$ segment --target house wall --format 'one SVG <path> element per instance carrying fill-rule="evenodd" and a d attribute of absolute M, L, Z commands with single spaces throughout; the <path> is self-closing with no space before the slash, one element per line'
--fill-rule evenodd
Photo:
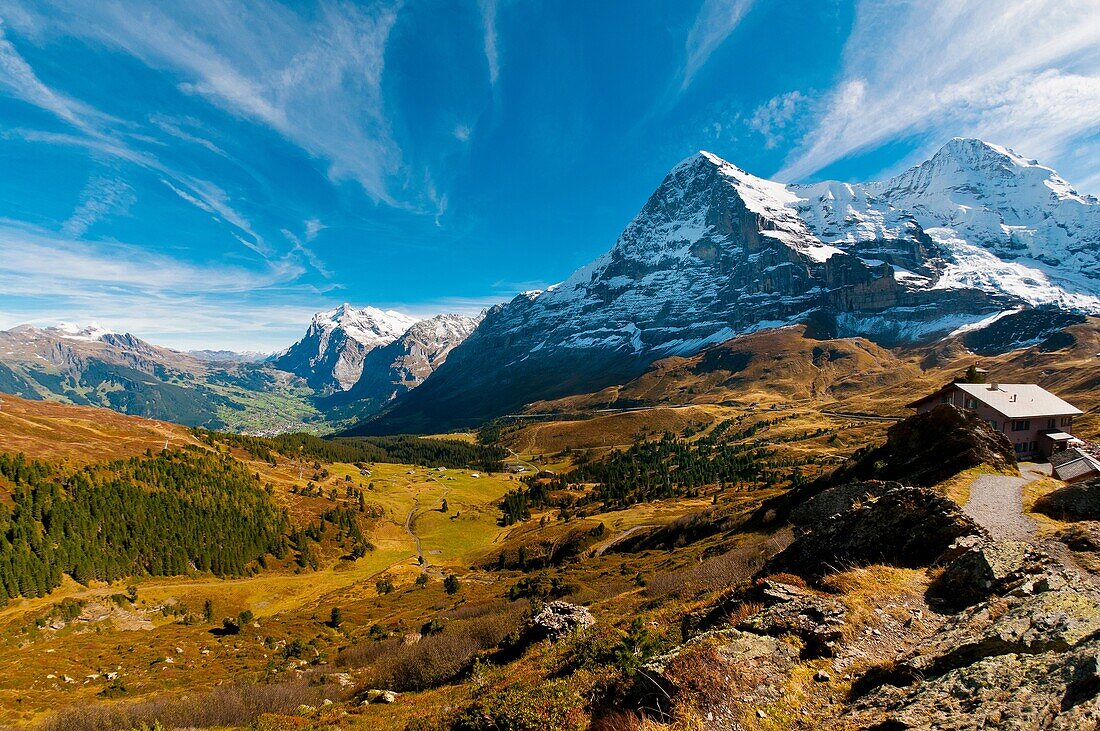
<path fill-rule="evenodd" d="M 958 407 L 976 412 L 978 416 L 987 421 L 998 431 L 1006 435 L 1016 448 L 1017 457 L 1048 456 L 1043 454 L 1044 446 L 1039 438 L 1041 433 L 1051 431 L 1061 431 L 1072 435 L 1072 416 L 1054 415 L 1033 416 L 1026 420 L 1013 420 L 978 400 L 975 406 L 967 406 L 966 402 L 967 394 L 959 389 L 955 389 L 941 396 L 931 397 L 920 403 L 916 409 L 917 413 L 926 413 L 942 403 L 950 403 Z M 1014 421 L 1030 421 L 1027 429 L 1017 431 L 1013 429 Z"/>

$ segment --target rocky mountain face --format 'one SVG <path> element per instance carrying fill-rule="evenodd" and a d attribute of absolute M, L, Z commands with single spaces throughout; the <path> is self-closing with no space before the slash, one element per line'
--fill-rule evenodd
<path fill-rule="evenodd" d="M 152 345 L 131 335 L 114 333 L 94 327 L 84 328 L 64 327 L 39 329 L 27 325 L 0 333 L 0 390 L 34 400 L 57 399 L 75 404 L 104 406 L 131 414 L 176 421 L 187 425 L 218 424 L 216 397 L 202 386 L 208 373 L 207 365 L 190 356 Z"/>
<path fill-rule="evenodd" d="M 369 352 L 393 342 L 417 322 L 415 318 L 393 310 L 384 311 L 373 307 L 355 308 L 346 303 L 333 310 L 317 313 L 303 338 L 271 361 L 275 367 L 299 375 L 323 395 L 329 395 L 337 391 L 347 391 L 358 381 L 363 371 L 363 362 Z"/>
<path fill-rule="evenodd" d="M 932 159 L 888 181 L 868 184 L 826 183 L 794 187 L 758 178 L 705 151 L 680 163 L 668 175 L 610 251 L 549 290 L 529 292 L 489 311 L 481 326 L 422 387 L 398 400 L 386 414 L 355 431 L 378 433 L 442 428 L 473 423 L 520 408 L 523 403 L 601 388 L 638 375 L 647 364 L 670 355 L 688 355 L 741 334 L 802 322 L 817 337 L 861 336 L 885 346 L 927 343 L 964 330 L 979 330 L 1010 313 L 1037 308 L 1084 313 L 1100 313 L 1100 201 L 1077 193 L 1051 170 L 1001 147 L 959 138 L 945 145 Z"/>
<path fill-rule="evenodd" d="M 443 364 L 452 350 L 469 337 L 481 320 L 481 316 L 474 317 L 451 314 L 442 314 L 415 323 L 393 342 L 370 350 L 362 360 L 360 378 L 346 390 L 336 392 L 324 400 L 322 408 L 333 415 L 342 416 L 348 414 L 364 415 L 373 413 L 393 399 L 419 386 Z"/>

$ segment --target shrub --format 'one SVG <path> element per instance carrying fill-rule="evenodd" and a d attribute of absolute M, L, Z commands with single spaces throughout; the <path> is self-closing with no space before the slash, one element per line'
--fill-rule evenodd
<path fill-rule="evenodd" d="M 512 605 L 494 604 L 490 610 L 467 619 L 451 618 L 436 634 L 425 634 L 419 642 L 405 646 L 397 639 L 359 644 L 341 652 L 337 660 L 338 664 L 348 667 L 370 666 L 367 676 L 369 687 L 383 687 L 401 691 L 414 691 L 435 687 L 459 677 L 471 667 L 478 654 L 499 645 L 507 638 L 517 632 L 527 613 L 527 604 Z"/>
<path fill-rule="evenodd" d="M 517 683 L 498 690 L 485 693 L 473 704 L 458 714 L 451 722 L 452 731 L 582 731 L 588 728 L 588 716 L 585 700 L 569 682 L 561 679 L 556 679 L 531 686 Z"/>
<path fill-rule="evenodd" d="M 341 700 L 351 695 L 331 685 L 312 686 L 304 681 L 274 684 L 240 685 L 216 688 L 209 692 L 183 697 L 161 697 L 139 702 L 100 704 L 84 703 L 61 710 L 40 724 L 41 731 L 114 731 L 118 729 L 194 728 L 249 726 L 265 713 L 292 713 L 301 705 L 318 705 L 326 698 Z"/>

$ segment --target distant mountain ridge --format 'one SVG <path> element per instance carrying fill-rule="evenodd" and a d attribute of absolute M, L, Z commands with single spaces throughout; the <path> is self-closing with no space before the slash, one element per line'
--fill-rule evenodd
<path fill-rule="evenodd" d="M 927 161 L 883 183 L 787 185 L 758 178 L 707 152 L 696 154 L 673 168 L 610 251 L 546 292 L 529 292 L 490 310 L 482 324 L 422 386 L 400 398 L 381 416 L 352 430 L 353 434 L 435 430 L 469 425 L 520 408 L 524 403 L 598 389 L 637 376 L 651 361 L 670 355 L 688 355 L 743 333 L 803 323 L 815 337 L 860 336 L 886 346 L 934 342 L 962 329 L 978 329 L 1011 312 L 1033 308 L 1084 313 L 1100 313 L 1100 201 L 1076 192 L 1052 170 L 999 146 L 961 138 L 952 140 Z"/>

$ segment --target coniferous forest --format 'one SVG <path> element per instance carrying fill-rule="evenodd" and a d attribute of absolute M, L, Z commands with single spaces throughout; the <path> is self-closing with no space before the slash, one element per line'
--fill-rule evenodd
<path fill-rule="evenodd" d="M 12 505 L 0 504 L 0 603 L 13 596 L 42 596 L 60 584 L 63 573 L 82 583 L 92 580 L 110 581 L 137 574 L 176 575 L 198 570 L 221 576 L 247 575 L 267 553 L 280 557 L 286 553 L 287 516 L 274 503 L 256 475 L 231 458 L 190 448 L 70 469 L 16 455 L 0 454 L 0 477 L 11 485 Z"/>

